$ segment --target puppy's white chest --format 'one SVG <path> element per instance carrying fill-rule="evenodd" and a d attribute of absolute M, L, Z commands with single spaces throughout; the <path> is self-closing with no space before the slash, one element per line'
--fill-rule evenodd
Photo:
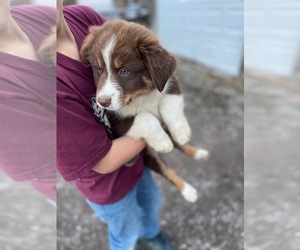
<path fill-rule="evenodd" d="M 163 95 L 163 94 L 157 91 L 154 91 L 148 95 L 138 97 L 134 99 L 132 103 L 126 106 L 122 107 L 119 111 L 119 115 L 123 117 L 134 116 L 142 112 L 148 112 L 154 115 L 158 118 L 160 117 L 159 108 L 160 101 Z"/>

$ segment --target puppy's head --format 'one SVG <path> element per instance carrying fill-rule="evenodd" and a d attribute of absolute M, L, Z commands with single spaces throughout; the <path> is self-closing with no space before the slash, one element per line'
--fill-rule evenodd
<path fill-rule="evenodd" d="M 82 59 L 85 63 L 90 64 L 93 69 L 94 80 L 97 87 L 96 99 L 101 106 L 109 110 L 117 110 L 130 103 L 136 96 L 144 95 L 156 89 L 161 92 L 164 88 L 166 83 L 175 70 L 176 65 L 176 61 L 174 57 L 162 47 L 151 31 L 142 26 L 137 24 L 119 20 L 115 20 L 106 23 L 101 26 L 94 26 L 90 28 L 90 32 L 83 44 L 80 52 Z"/>

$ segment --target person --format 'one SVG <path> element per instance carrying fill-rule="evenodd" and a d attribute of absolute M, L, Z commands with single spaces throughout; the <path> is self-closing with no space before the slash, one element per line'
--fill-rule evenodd
<path fill-rule="evenodd" d="M 106 21 L 89 7 L 77 5 L 63 7 L 62 0 L 58 0 L 57 5 L 57 169 L 66 182 L 74 181 L 78 189 L 83 195 L 92 209 L 108 225 L 109 243 L 111 250 L 127 250 L 136 249 L 138 239 L 141 244 L 147 245 L 151 249 L 170 250 L 170 241 L 160 232 L 159 213 L 161 202 L 161 193 L 148 168 L 143 166 L 143 151 L 146 142 L 142 139 L 136 140 L 126 136 L 114 139 L 110 137 L 109 123 L 106 118 L 105 112 L 98 107 L 94 98 L 96 90 L 91 68 L 81 61 L 79 52 L 84 38 L 88 35 L 89 26 L 102 24 Z"/>
<path fill-rule="evenodd" d="M 51 204 L 55 205 L 56 195 L 56 157 L 55 153 L 56 149 L 56 122 L 55 98 L 56 94 L 55 79 L 55 68 L 42 62 L 38 57 L 37 52 L 42 43 L 51 33 L 51 27 L 56 25 L 56 9 L 49 6 L 26 5 L 10 6 L 10 0 L 0 0 L 0 103 L 1 122 L 0 127 L 0 170 L 16 182 L 28 182 L 41 194 L 49 200 Z"/>

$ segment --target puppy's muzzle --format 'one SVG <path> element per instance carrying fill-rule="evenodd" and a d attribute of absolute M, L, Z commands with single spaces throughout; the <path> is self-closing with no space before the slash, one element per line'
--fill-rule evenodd
<path fill-rule="evenodd" d="M 102 107 L 106 108 L 110 106 L 111 102 L 111 97 L 106 95 L 104 95 L 100 96 L 97 100 L 97 101 Z"/>

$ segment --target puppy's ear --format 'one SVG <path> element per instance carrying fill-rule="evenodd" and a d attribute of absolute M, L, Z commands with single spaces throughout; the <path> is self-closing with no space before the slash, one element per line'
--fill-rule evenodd
<path fill-rule="evenodd" d="M 164 89 L 166 83 L 173 73 L 176 67 L 176 61 L 175 57 L 171 55 L 168 51 L 161 46 L 157 40 L 151 37 L 148 37 L 139 43 L 139 51 L 150 73 L 152 81 L 160 92 Z"/>
<path fill-rule="evenodd" d="M 102 27 L 96 26 L 91 26 L 89 29 L 89 33 L 87 37 L 84 40 L 81 47 L 80 52 L 80 56 L 82 60 L 85 64 L 89 64 L 89 57 L 91 54 L 91 50 L 96 38 L 97 33 L 98 35 L 99 29 Z"/>

